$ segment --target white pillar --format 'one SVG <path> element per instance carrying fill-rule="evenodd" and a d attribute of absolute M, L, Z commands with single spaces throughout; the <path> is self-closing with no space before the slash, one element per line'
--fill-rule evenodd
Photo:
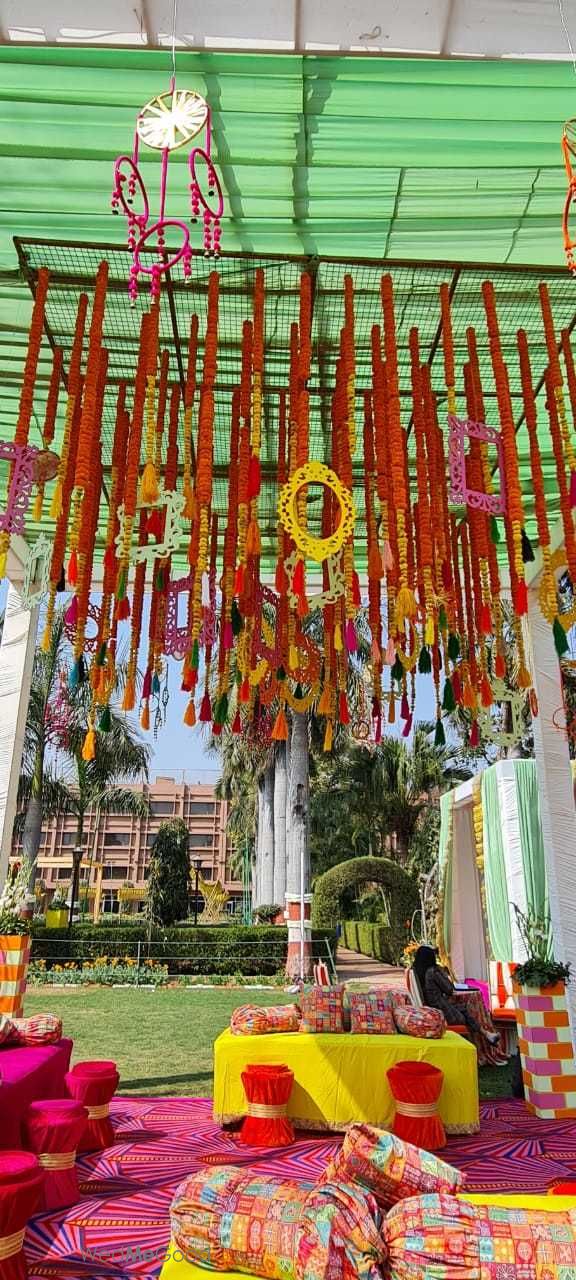
<path fill-rule="evenodd" d="M 0 651 L 0 889 L 5 882 L 10 856 L 24 741 L 24 735 L 32 676 L 39 609 L 29 610 L 23 609 L 18 588 L 10 582 L 8 593 Z"/>
<path fill-rule="evenodd" d="M 576 978 L 576 913 L 574 906 L 576 899 L 576 812 L 567 737 L 555 727 L 553 717 L 560 724 L 564 723 L 560 668 L 553 641 L 552 628 L 540 612 L 536 590 L 532 587 L 529 593 L 529 609 L 527 634 L 531 650 L 531 661 L 534 686 L 538 701 L 538 716 L 533 719 L 536 764 L 555 960 L 571 964 L 573 978 Z M 576 1046 L 576 981 L 567 985 L 566 991 L 573 1041 Z"/>

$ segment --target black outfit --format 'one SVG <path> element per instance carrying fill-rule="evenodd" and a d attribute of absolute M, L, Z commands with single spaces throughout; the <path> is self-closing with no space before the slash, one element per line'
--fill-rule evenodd
<path fill-rule="evenodd" d="M 445 970 L 435 964 L 425 971 L 423 997 L 427 1005 L 438 1009 L 443 1013 L 448 1025 L 456 1025 L 464 1023 L 471 1031 L 478 1033 L 480 1029 L 478 1022 L 466 1007 L 465 1003 L 458 1004 L 451 999 L 454 994 L 454 987 Z"/>

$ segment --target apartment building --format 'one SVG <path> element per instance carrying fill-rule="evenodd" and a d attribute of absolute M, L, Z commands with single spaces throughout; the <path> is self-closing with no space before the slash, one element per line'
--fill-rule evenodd
<path fill-rule="evenodd" d="M 137 912 L 143 910 L 149 866 L 150 850 L 161 823 L 172 818 L 182 818 L 190 832 L 189 846 L 191 863 L 200 862 L 200 876 L 206 881 L 219 882 L 230 895 L 226 908 L 230 913 L 241 909 L 242 882 L 235 878 L 231 866 L 232 851 L 227 836 L 227 802 L 217 798 L 211 784 L 178 782 L 172 777 L 158 776 L 153 783 L 134 785 L 133 790 L 145 793 L 149 800 L 149 814 L 144 819 L 116 813 L 89 814 L 84 833 L 84 854 L 81 866 L 81 899 L 87 898 L 90 908 L 98 898 L 100 912 Z M 68 890 L 72 876 L 72 855 L 76 837 L 74 817 L 63 816 L 44 823 L 38 865 L 38 879 L 48 901 L 58 888 Z M 12 855 L 17 858 L 21 853 L 20 842 L 15 840 Z M 192 888 L 195 880 L 193 868 Z"/>

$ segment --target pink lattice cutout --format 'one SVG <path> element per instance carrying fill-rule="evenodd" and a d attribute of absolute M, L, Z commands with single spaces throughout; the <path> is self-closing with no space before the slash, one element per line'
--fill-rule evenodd
<path fill-rule="evenodd" d="M 168 586 L 166 598 L 166 611 L 164 635 L 164 654 L 179 659 L 183 659 L 190 648 L 190 634 L 187 615 L 185 625 L 179 625 L 179 597 L 184 595 L 188 596 L 194 585 L 194 579 L 192 574 L 182 578 L 171 581 Z"/>
<path fill-rule="evenodd" d="M 505 481 L 502 442 L 499 432 L 483 423 L 478 423 L 471 420 L 461 420 L 453 415 L 448 415 L 449 432 L 448 455 L 450 475 L 450 498 L 452 502 L 463 503 L 477 510 L 481 510 L 491 515 L 503 514 L 506 509 Z M 497 460 L 500 482 L 500 492 L 491 494 L 468 488 L 466 473 L 466 440 L 472 438 L 496 446 Z"/>
<path fill-rule="evenodd" d="M 100 607 L 91 601 L 88 603 L 87 616 L 87 624 L 91 623 L 95 629 L 89 634 L 85 634 L 83 647 L 85 652 L 95 654 L 98 648 L 98 635 L 100 623 Z M 65 615 L 64 624 L 64 630 L 68 640 L 73 645 L 75 636 L 75 624 L 67 621 Z"/>
<path fill-rule="evenodd" d="M 25 517 L 31 498 L 34 481 L 34 466 L 38 451 L 36 447 L 27 445 L 23 446 L 10 442 L 0 441 L 0 459 L 11 464 L 11 474 L 8 491 L 6 510 L 0 517 L 0 531 L 9 534 L 23 534 Z"/>
<path fill-rule="evenodd" d="M 257 584 L 256 591 L 256 612 L 253 649 L 256 659 L 265 659 L 271 667 L 278 667 L 281 662 L 281 654 L 278 621 L 278 613 L 280 601 L 279 596 L 270 588 L 262 584 Z M 274 647 L 267 645 L 264 638 L 262 626 L 264 603 L 270 606 L 275 610 L 274 637 Z"/>

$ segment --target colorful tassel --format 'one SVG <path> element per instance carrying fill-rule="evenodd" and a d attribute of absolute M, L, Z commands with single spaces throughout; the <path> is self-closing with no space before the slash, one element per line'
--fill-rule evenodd
<path fill-rule="evenodd" d="M 341 724 L 347 726 L 350 722 L 350 715 L 345 691 L 341 690 L 339 694 L 338 705 L 339 709 L 339 713 L 338 717 Z"/>
<path fill-rule="evenodd" d="M 423 646 L 420 652 L 418 662 L 418 670 L 420 674 L 427 674 L 431 672 L 432 667 L 430 654 L 428 649 L 424 646 Z"/>
<path fill-rule="evenodd" d="M 285 713 L 283 707 L 281 706 L 278 712 L 271 734 L 271 739 L 274 741 L 287 741 L 288 737 L 288 725 Z"/>
<path fill-rule="evenodd" d="M 239 710 L 237 710 L 231 727 L 232 733 L 237 734 L 241 733 L 242 729 L 241 719 Z"/>
<path fill-rule="evenodd" d="M 152 689 L 152 673 L 150 668 L 147 668 L 143 679 L 142 698 L 145 701 L 149 699 Z"/>
<path fill-rule="evenodd" d="M 483 707 L 488 708 L 493 704 L 493 692 L 489 681 L 486 675 L 483 675 L 480 684 L 480 699 Z"/>
<path fill-rule="evenodd" d="M 394 559 L 390 542 L 386 539 L 383 544 L 382 557 L 382 564 L 385 573 L 391 571 L 394 567 Z"/>
<path fill-rule="evenodd" d="M 570 505 L 572 508 L 576 506 L 576 471 L 571 471 L 570 477 L 569 498 Z"/>
<path fill-rule="evenodd" d="M 454 698 L 457 704 L 460 703 L 462 696 L 462 682 L 458 670 L 454 670 L 451 679 Z"/>
<path fill-rule="evenodd" d="M 76 595 L 74 595 L 71 600 L 64 614 L 64 620 L 67 625 L 71 627 L 75 627 L 78 617 L 78 599 Z"/>
<path fill-rule="evenodd" d="M 111 714 L 109 706 L 107 704 L 103 709 L 99 722 L 98 727 L 99 730 L 105 733 L 110 732 L 112 727 Z"/>
<path fill-rule="evenodd" d="M 143 730 L 148 731 L 150 727 L 150 713 L 149 706 L 147 702 L 145 702 L 142 708 L 140 718 L 140 725 Z"/>
<path fill-rule="evenodd" d="M 228 651 L 232 650 L 234 641 L 234 634 L 230 620 L 227 620 L 224 628 L 223 641 L 224 649 Z"/>
<path fill-rule="evenodd" d="M 86 734 L 82 748 L 82 759 L 87 763 L 91 762 L 95 758 L 96 752 L 96 737 L 94 729 L 91 725 Z"/>
<path fill-rule="evenodd" d="M 491 611 L 489 606 L 486 602 L 482 604 L 480 611 L 479 624 L 479 630 L 482 635 L 489 635 L 492 631 L 492 620 Z"/>
<path fill-rule="evenodd" d="M 528 563 L 533 562 L 535 558 L 533 548 L 524 528 L 522 528 L 521 533 L 522 558 L 524 563 Z"/>
<path fill-rule="evenodd" d="M 156 543 L 160 539 L 162 532 L 162 519 L 160 511 L 157 507 L 151 513 L 146 523 L 146 532 L 149 538 L 153 538 Z"/>
<path fill-rule="evenodd" d="M 446 740 L 442 720 L 439 716 L 436 721 L 436 725 L 434 737 L 434 745 L 437 747 L 445 746 Z"/>
<path fill-rule="evenodd" d="M 70 556 L 67 571 L 67 579 L 70 586 L 75 587 L 78 581 L 78 572 L 77 553 L 75 549 L 73 549 Z"/>
<path fill-rule="evenodd" d="M 515 585 L 513 591 L 513 600 L 515 610 L 518 616 L 523 616 L 527 614 L 528 610 L 528 600 L 527 587 L 525 581 L 521 579 Z"/>
<path fill-rule="evenodd" d="M 200 709 L 199 720 L 202 723 L 210 723 L 212 720 L 212 710 L 210 698 L 208 691 L 206 690 L 203 696 Z"/>
<path fill-rule="evenodd" d="M 451 679 L 447 678 L 444 684 L 442 707 L 443 710 L 449 713 L 455 712 L 456 704 Z"/>
<path fill-rule="evenodd" d="M 352 576 L 352 602 L 357 609 L 361 608 L 361 597 L 360 582 L 358 574 L 354 569 Z"/>
<path fill-rule="evenodd" d="M 494 673 L 497 679 L 503 679 L 506 675 L 506 663 L 503 654 L 497 653 L 494 662 Z"/>
<path fill-rule="evenodd" d="M 333 740 L 333 722 L 329 718 L 326 723 L 323 746 L 323 752 L 329 752 L 332 750 Z"/>
<path fill-rule="evenodd" d="M 233 636 L 236 637 L 241 633 L 244 623 L 236 599 L 233 599 L 231 607 L 231 625 Z"/>
<path fill-rule="evenodd" d="M 472 722 L 469 738 L 469 746 L 474 749 L 480 745 L 480 736 L 478 723 L 475 718 Z"/>
<path fill-rule="evenodd" d="M 129 676 L 126 682 L 121 709 L 124 711 L 130 711 L 134 709 L 135 703 L 135 683 L 133 678 Z"/>
<path fill-rule="evenodd" d="M 405 738 L 409 737 L 412 727 L 412 721 L 413 719 L 411 711 L 407 718 L 401 735 Z"/>
<path fill-rule="evenodd" d="M 400 715 L 402 719 L 406 721 L 410 715 L 410 708 L 406 691 L 404 691 L 402 695 L 400 710 Z"/>
<path fill-rule="evenodd" d="M 259 496 L 261 487 L 261 470 L 259 458 L 253 453 L 250 458 L 248 476 L 248 501 Z"/>
<path fill-rule="evenodd" d="M 248 704 L 250 701 L 250 685 L 248 679 L 244 679 L 240 685 L 239 694 L 239 699 L 240 703 L 244 704 Z"/>
<path fill-rule="evenodd" d="M 458 636 L 454 633 L 450 633 L 447 648 L 448 656 L 451 662 L 456 662 L 460 654 L 460 644 Z"/>
<path fill-rule="evenodd" d="M 568 651 L 569 645 L 566 632 L 558 617 L 555 617 L 553 625 L 553 635 L 556 652 L 560 658 Z"/>
<path fill-rule="evenodd" d="M 345 636 L 346 649 L 349 653 L 353 653 L 357 652 L 358 646 L 355 626 L 353 620 L 349 619 L 346 625 Z"/>
<path fill-rule="evenodd" d="M 127 596 L 124 596 L 121 600 L 117 602 L 116 609 L 116 617 L 118 621 L 124 621 L 128 619 L 131 611 L 130 607 L 130 603 Z"/>
<path fill-rule="evenodd" d="M 142 506 L 150 506 L 158 501 L 159 492 L 158 489 L 158 481 L 155 467 L 153 462 L 149 460 L 145 465 L 141 480 L 140 495 L 140 501 Z"/>
<path fill-rule="evenodd" d="M 194 727 L 196 723 L 196 715 L 194 698 L 191 696 L 184 712 L 183 723 L 190 727 Z"/>
<path fill-rule="evenodd" d="M 490 519 L 490 534 L 491 540 L 494 545 L 498 545 L 500 543 L 501 539 L 500 529 L 496 518 L 493 514 Z"/>

